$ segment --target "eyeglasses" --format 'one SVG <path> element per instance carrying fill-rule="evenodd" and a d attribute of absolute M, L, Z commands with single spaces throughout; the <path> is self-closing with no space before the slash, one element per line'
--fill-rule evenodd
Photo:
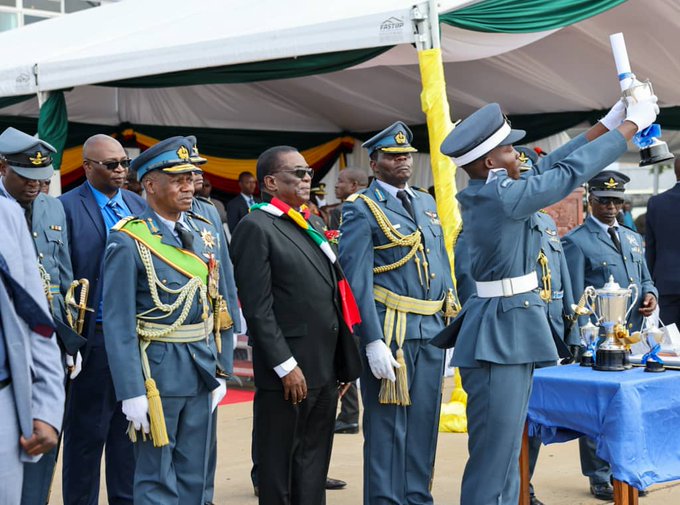
<path fill-rule="evenodd" d="M 280 173 L 282 172 L 294 174 L 298 179 L 304 179 L 306 175 L 313 179 L 314 174 L 314 170 L 308 166 L 304 168 L 296 168 L 292 170 L 281 170 L 271 175 L 276 175 L 276 173 Z"/>
<path fill-rule="evenodd" d="M 609 206 L 607 205 L 613 204 L 614 206 L 618 206 L 623 205 L 624 201 L 624 200 L 619 198 L 613 197 L 600 197 L 593 195 L 593 200 L 594 200 L 598 203 L 604 206 Z"/>
<path fill-rule="evenodd" d="M 90 159 L 85 159 L 87 161 L 101 165 L 107 169 L 107 170 L 112 171 L 116 169 L 119 165 L 126 169 L 129 167 L 131 160 L 128 158 L 120 160 L 112 161 L 98 161 Z"/>

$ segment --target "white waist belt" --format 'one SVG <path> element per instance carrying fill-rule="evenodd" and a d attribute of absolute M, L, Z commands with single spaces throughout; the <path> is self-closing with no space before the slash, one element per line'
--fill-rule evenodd
<path fill-rule="evenodd" d="M 532 272 L 523 276 L 511 278 L 506 278 L 495 281 L 476 282 L 477 296 L 481 298 L 489 298 L 502 296 L 507 297 L 531 291 L 538 287 L 538 282 L 536 272 Z"/>

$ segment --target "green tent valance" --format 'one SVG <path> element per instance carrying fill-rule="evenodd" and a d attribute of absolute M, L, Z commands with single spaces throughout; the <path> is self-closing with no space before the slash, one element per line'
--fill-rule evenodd
<path fill-rule="evenodd" d="M 441 15 L 440 22 L 463 29 L 482 32 L 505 33 L 526 33 L 553 30 L 567 26 L 589 18 L 622 4 L 626 0 L 486 0 L 462 9 Z"/>

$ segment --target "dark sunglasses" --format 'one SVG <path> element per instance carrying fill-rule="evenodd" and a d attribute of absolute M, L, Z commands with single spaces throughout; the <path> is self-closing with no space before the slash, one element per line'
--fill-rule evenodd
<path fill-rule="evenodd" d="M 281 170 L 277 173 L 283 172 L 290 173 L 294 175 L 300 179 L 304 179 L 306 175 L 313 179 L 314 174 L 314 170 L 309 167 L 304 168 L 296 168 L 292 170 Z"/>
<path fill-rule="evenodd" d="M 119 165 L 122 167 L 127 169 L 129 167 L 131 160 L 127 158 L 122 160 L 114 161 L 103 161 L 105 162 L 88 159 L 85 160 L 87 161 L 101 165 L 107 169 L 107 170 L 112 171 L 116 169 Z"/>
<path fill-rule="evenodd" d="M 624 201 L 624 200 L 619 198 L 613 197 L 598 197 L 594 195 L 593 194 L 593 199 L 598 203 L 602 205 L 607 206 L 611 204 L 618 206 L 623 205 Z"/>

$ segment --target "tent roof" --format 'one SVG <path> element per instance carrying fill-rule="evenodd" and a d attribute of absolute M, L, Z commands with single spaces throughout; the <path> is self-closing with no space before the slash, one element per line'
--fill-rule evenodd
<path fill-rule="evenodd" d="M 30 68 L 29 62 L 38 61 L 41 89 L 52 89 L 175 70 L 305 54 L 311 51 L 336 51 L 399 42 L 380 35 L 381 23 L 395 16 L 405 16 L 413 0 L 348 0 L 341 2 L 244 0 L 185 2 L 181 0 L 124 1 L 0 34 L 3 47 L 22 47 L 0 62 L 0 95 L 24 93 L 9 69 Z M 520 114 L 607 109 L 618 97 L 618 83 L 607 35 L 620 31 L 625 34 L 633 70 L 641 78 L 651 78 L 662 106 L 680 105 L 680 93 L 676 82 L 680 64 L 673 52 L 680 44 L 680 6 L 676 0 L 629 0 L 607 12 L 560 30 L 523 34 L 478 33 L 442 25 L 442 44 L 448 93 L 453 119 L 464 117 L 483 103 L 498 101 L 508 114 Z M 345 70 L 311 76 L 241 84 L 221 84 L 148 89 L 81 86 L 66 94 L 70 121 L 114 125 L 124 123 L 195 127 L 329 132 L 378 130 L 398 118 L 412 125 L 426 122 L 420 107 L 421 84 L 415 48 L 404 43 L 367 62 Z M 38 116 L 37 102 L 33 100 L 2 109 L 2 114 Z M 439 7 L 443 11 L 462 6 L 465 2 L 452 0 Z M 389 37 L 413 37 L 408 29 Z M 44 40 L 59 40 L 59 44 L 46 44 Z M 30 77 L 27 86 L 36 86 Z M 16 88 L 9 94 L 9 83 Z"/>

